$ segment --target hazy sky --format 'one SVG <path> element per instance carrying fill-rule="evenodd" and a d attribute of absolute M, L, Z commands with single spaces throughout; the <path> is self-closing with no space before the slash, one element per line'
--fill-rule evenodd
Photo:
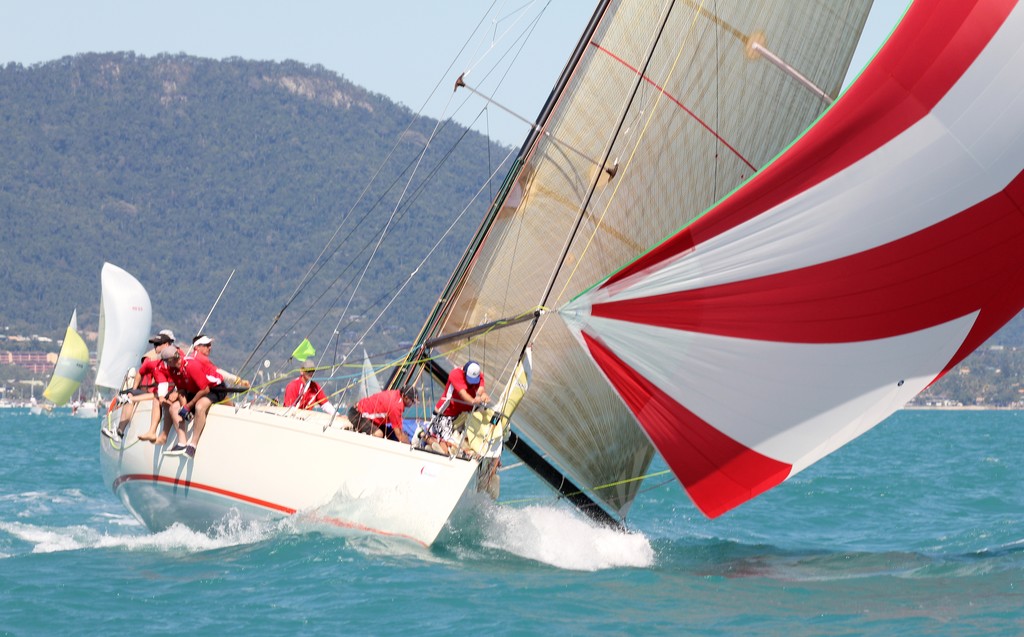
<path fill-rule="evenodd" d="M 157 2 L 146 0 L 11 0 L 0 3 L 0 63 L 17 62 L 28 65 L 85 52 L 133 51 L 138 54 L 180 53 L 217 59 L 235 56 L 255 60 L 291 60 L 321 65 L 374 92 L 384 94 L 416 111 L 428 102 L 424 114 L 435 118 L 444 115 L 454 82 L 463 68 L 448 69 L 484 15 L 508 15 L 501 20 L 486 19 L 479 36 L 468 43 L 467 59 L 478 59 L 509 26 L 542 15 L 516 67 L 523 72 L 507 77 L 501 103 L 533 121 L 592 11 L 593 3 L 585 0 L 493 0 L 435 0 L 346 1 L 336 0 L 180 0 Z M 852 68 L 859 70 L 888 33 L 907 5 L 906 0 L 877 0 Z M 492 108 L 486 122 L 473 126 L 480 130 L 489 125 L 491 134 L 504 143 L 517 146 L 526 135 L 527 125 Z M 454 117 L 468 125 L 484 104 L 461 90 L 459 99 L 466 104 Z M 427 102 L 434 88 L 440 85 L 434 99 Z M 495 4 L 498 12 L 486 13 Z"/>

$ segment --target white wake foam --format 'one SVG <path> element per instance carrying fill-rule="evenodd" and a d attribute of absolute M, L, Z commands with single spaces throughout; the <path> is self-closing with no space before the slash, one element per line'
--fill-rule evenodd
<path fill-rule="evenodd" d="M 144 551 L 193 553 L 239 545 L 253 544 L 278 534 L 280 529 L 278 524 L 257 524 L 228 519 L 208 534 L 194 531 L 177 524 L 164 531 L 156 533 L 143 532 L 138 534 L 112 534 L 84 525 L 53 527 L 13 522 L 0 522 L 0 531 L 31 545 L 31 553 L 46 553 L 94 549 L 119 548 L 132 551 Z M 112 520 L 116 525 L 129 526 L 124 521 Z M 11 557 L 13 551 L 2 557 Z"/>
<path fill-rule="evenodd" d="M 642 533 L 617 530 L 601 525 L 567 509 L 545 506 L 518 508 L 493 505 L 483 517 L 483 545 L 490 548 L 499 548 L 524 558 L 531 559 L 563 569 L 589 571 L 623 567 L 646 568 L 654 564 L 655 554 L 648 539 Z"/>

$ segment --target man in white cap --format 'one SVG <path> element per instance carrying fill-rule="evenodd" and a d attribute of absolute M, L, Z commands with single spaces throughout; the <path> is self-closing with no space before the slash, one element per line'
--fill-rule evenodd
<path fill-rule="evenodd" d="M 224 403 L 230 405 L 229 393 L 225 385 L 225 378 L 221 371 L 212 362 L 209 357 L 213 342 L 211 336 L 199 335 L 193 342 L 194 353 L 185 359 L 184 375 L 187 379 L 186 396 L 187 403 L 178 411 L 182 419 L 187 419 L 190 412 L 195 414 L 192 433 L 183 452 L 186 456 L 193 457 L 206 423 L 207 414 L 214 403 Z M 166 453 L 170 455 L 176 455 L 182 452 L 177 445 Z M 247 387 L 248 383 L 236 376 L 230 375 L 232 379 Z"/>

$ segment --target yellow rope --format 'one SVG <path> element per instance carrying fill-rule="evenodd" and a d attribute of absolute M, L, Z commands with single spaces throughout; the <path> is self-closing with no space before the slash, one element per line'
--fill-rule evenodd
<path fill-rule="evenodd" d="M 539 311 L 550 311 L 548 307 L 538 306 L 504 321 L 497 322 L 486 330 L 475 336 L 466 340 L 459 346 L 449 351 L 448 354 L 462 350 L 469 347 L 480 339 L 508 323 Z M 448 355 L 437 355 L 409 360 L 404 356 L 383 365 L 374 367 L 374 374 L 404 365 L 417 366 Z M 289 375 L 257 385 L 251 386 L 248 390 L 263 394 L 263 390 L 276 384 L 293 380 Z M 354 380 L 327 395 L 328 399 L 332 399 L 344 393 L 357 386 L 359 379 L 354 377 Z M 361 364 L 351 363 L 313 368 L 316 372 L 327 368 L 332 370 L 343 367 L 356 368 L 361 367 Z M 298 372 L 304 367 L 296 367 L 293 372 Z"/>
<path fill-rule="evenodd" d="M 594 492 L 628 483 L 639 481 L 672 473 L 669 469 L 657 472 L 648 474 L 597 486 L 591 488 L 564 494 L 559 494 L 558 499 L 584 494 L 590 492 Z M 529 498 L 513 500 L 502 500 L 501 504 L 517 504 L 533 502 L 540 502 L 548 500 L 548 498 L 534 497 L 536 498 Z"/>

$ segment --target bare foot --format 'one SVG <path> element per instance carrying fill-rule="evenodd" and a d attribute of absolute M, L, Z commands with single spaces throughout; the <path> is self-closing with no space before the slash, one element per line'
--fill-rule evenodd
<path fill-rule="evenodd" d="M 155 440 L 154 444 L 158 446 L 161 446 L 166 443 L 167 437 L 166 435 L 162 435 L 158 437 Z"/>
<path fill-rule="evenodd" d="M 138 435 L 138 439 L 143 441 L 154 442 L 156 438 L 155 434 L 149 433 Z"/>

